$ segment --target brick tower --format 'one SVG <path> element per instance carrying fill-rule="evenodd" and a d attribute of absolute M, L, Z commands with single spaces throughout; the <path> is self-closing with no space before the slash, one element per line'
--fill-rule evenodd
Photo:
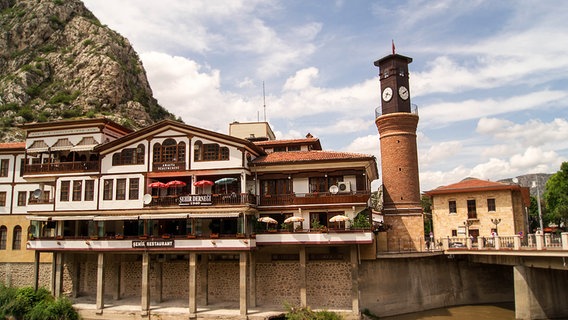
<path fill-rule="evenodd" d="M 393 227 L 388 233 L 388 251 L 407 250 L 419 250 L 424 247 L 423 211 L 421 206 L 416 136 L 416 131 L 419 119 L 416 108 L 411 105 L 410 98 L 408 64 L 412 62 L 412 58 L 396 54 L 394 53 L 374 62 L 375 66 L 379 67 L 379 72 L 381 92 L 381 109 L 377 108 L 375 123 L 380 135 L 380 143 L 383 189 L 383 212 L 385 222 Z"/>

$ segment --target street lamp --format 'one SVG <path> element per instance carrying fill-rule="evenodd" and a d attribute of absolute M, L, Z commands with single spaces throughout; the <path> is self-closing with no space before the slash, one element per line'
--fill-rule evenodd
<path fill-rule="evenodd" d="M 543 225 L 542 212 L 540 198 L 540 194 L 538 186 L 536 181 L 533 181 L 532 183 L 532 187 L 535 187 L 537 191 L 537 204 L 539 217 L 539 221 L 540 231 L 543 232 Z"/>
<path fill-rule="evenodd" d="M 501 222 L 501 218 L 497 218 L 499 219 L 491 219 L 491 221 L 494 225 L 495 223 L 495 231 L 496 235 L 498 235 L 498 231 L 497 227 L 500 222 Z"/>
<path fill-rule="evenodd" d="M 471 220 L 465 220 L 463 223 L 466 228 L 466 237 L 469 237 L 469 226 L 470 226 L 475 222 Z"/>

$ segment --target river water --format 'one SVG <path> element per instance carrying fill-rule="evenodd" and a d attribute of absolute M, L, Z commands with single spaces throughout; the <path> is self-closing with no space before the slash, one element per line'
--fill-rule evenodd
<path fill-rule="evenodd" d="M 460 306 L 436 309 L 421 312 L 389 317 L 381 317 L 380 320 L 459 320 L 515 320 L 514 303 L 509 304 L 481 305 L 474 305 Z"/>

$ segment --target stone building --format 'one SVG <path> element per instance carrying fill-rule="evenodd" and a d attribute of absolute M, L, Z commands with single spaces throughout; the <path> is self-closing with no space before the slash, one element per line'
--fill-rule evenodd
<path fill-rule="evenodd" d="M 436 238 L 455 237 L 490 237 L 495 234 L 506 235 L 511 235 L 520 233 L 527 234 L 527 211 L 530 204 L 529 188 L 522 187 L 517 184 L 510 184 L 470 178 L 466 178 L 460 182 L 439 187 L 424 193 L 432 199 L 432 216 L 434 233 Z"/>
<path fill-rule="evenodd" d="M 0 259 L 3 281 L 13 285 L 48 286 L 56 296 L 64 293 L 73 297 L 92 297 L 100 314 L 107 298 L 140 297 L 142 314 L 149 313 L 150 301 L 185 300 L 192 315 L 198 306 L 224 302 L 235 303 L 244 315 L 252 305 L 283 307 L 284 301 L 297 305 L 358 311 L 358 260 L 374 259 L 373 238 L 369 223 L 366 228 L 351 229 L 352 221 L 368 207 L 371 181 L 378 178 L 375 156 L 322 150 L 319 139 L 309 136 L 303 139 L 274 140 L 267 123 L 253 123 L 254 141 L 210 131 L 169 120 L 133 132 L 107 119 L 86 119 L 58 122 L 26 124 L 22 128 L 26 133 L 26 143 L 0 145 L 0 207 L 2 211 Z M 249 132 L 239 124 L 239 132 Z"/>

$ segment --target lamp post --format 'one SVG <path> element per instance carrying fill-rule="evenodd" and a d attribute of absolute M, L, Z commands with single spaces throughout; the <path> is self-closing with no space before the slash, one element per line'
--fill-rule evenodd
<path fill-rule="evenodd" d="M 536 181 L 533 181 L 532 183 L 532 187 L 535 187 L 537 191 L 537 203 L 539 218 L 539 222 L 540 232 L 544 232 L 543 227 L 542 211 L 541 207 L 540 196 L 539 188 Z"/>
<path fill-rule="evenodd" d="M 473 223 L 473 221 L 469 220 L 465 220 L 463 223 L 466 229 L 466 237 L 469 237 L 469 225 L 470 227 Z"/>
<path fill-rule="evenodd" d="M 495 230 L 496 235 L 498 235 L 498 225 L 501 221 L 501 218 L 497 218 L 499 219 L 491 219 L 491 221 L 494 225 L 495 223 L 495 228 L 496 232 Z"/>

